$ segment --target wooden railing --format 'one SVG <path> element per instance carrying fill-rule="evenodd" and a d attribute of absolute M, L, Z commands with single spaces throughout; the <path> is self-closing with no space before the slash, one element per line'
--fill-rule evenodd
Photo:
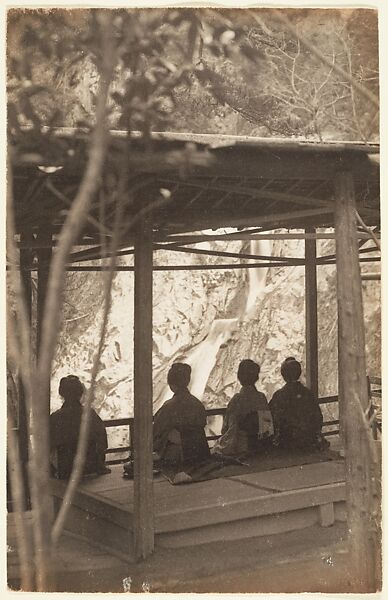
<path fill-rule="evenodd" d="M 129 446 L 118 447 L 114 448 L 108 448 L 107 455 L 126 454 L 126 457 L 116 459 L 107 457 L 107 464 L 119 464 L 127 461 L 133 449 L 133 436 L 134 418 L 122 418 L 120 419 L 106 420 L 104 423 L 106 428 L 125 426 L 129 426 Z M 327 430 L 324 428 L 338 426 L 340 421 L 337 419 L 323 421 L 323 435 L 327 437 L 328 436 L 339 435 L 339 428 Z M 226 409 L 226 407 L 206 409 L 207 417 L 218 416 L 216 415 L 224 416 Z M 319 399 L 319 404 L 323 405 L 327 404 L 338 403 L 338 396 L 328 396 Z M 206 435 L 208 441 L 212 441 L 219 438 L 220 434 L 216 435 Z"/>
<path fill-rule="evenodd" d="M 382 381 L 381 377 L 367 376 L 368 390 L 368 394 L 371 401 L 371 406 L 369 416 L 372 416 L 373 412 L 375 417 L 372 421 L 371 425 L 374 439 L 378 440 L 380 435 L 382 431 L 381 414 L 381 400 L 380 403 L 380 410 L 376 410 L 376 404 L 373 403 L 373 398 L 382 398 Z"/>

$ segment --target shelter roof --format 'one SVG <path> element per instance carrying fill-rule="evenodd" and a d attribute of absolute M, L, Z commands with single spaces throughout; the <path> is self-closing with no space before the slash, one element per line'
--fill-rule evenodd
<path fill-rule="evenodd" d="M 117 175 L 124 160 L 128 168 L 128 187 L 125 199 L 126 236 L 130 242 L 132 219 L 141 206 L 153 202 L 152 219 L 156 240 L 165 240 L 171 234 L 223 227 L 258 227 L 264 230 L 279 228 L 330 227 L 334 224 L 333 179 L 340 170 L 353 172 L 358 210 L 368 226 L 378 226 L 380 217 L 379 173 L 379 145 L 356 142 L 315 142 L 311 140 L 175 133 L 154 133 L 148 141 L 136 133 L 111 131 L 105 170 L 102 175 L 100 193 L 94 198 L 89 220 L 85 226 L 80 243 L 93 243 L 101 236 L 93 219 L 98 219 L 102 196 L 105 202 L 106 226 L 110 228 L 117 196 Z M 59 231 L 80 182 L 87 158 L 89 137 L 86 131 L 71 129 L 48 129 L 43 141 L 28 130 L 11 148 L 14 178 L 14 192 L 17 231 L 37 231 L 41 228 L 49 228 L 54 234 Z"/>

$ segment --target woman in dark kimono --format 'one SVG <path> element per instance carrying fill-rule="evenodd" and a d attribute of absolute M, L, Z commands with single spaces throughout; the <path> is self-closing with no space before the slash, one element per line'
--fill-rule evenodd
<path fill-rule="evenodd" d="M 188 385 L 190 381 L 191 371 L 190 365 L 182 363 L 174 363 L 168 373 L 167 380 L 174 396 L 164 404 L 155 415 L 153 432 L 154 450 L 162 461 L 166 462 L 192 464 L 200 463 L 208 458 L 210 454 L 204 429 L 206 425 L 206 412 L 202 403 L 188 391 Z"/>
<path fill-rule="evenodd" d="M 53 475 L 60 479 L 66 479 L 70 477 L 77 448 L 83 408 L 80 401 L 84 392 L 84 387 L 79 378 L 73 375 L 60 379 L 59 394 L 64 400 L 62 407 L 50 415 L 50 446 Z M 100 474 L 111 473 L 105 466 L 105 453 L 107 449 L 107 437 L 104 423 L 95 411 L 91 408 L 87 451 L 83 474 Z"/>
<path fill-rule="evenodd" d="M 321 432 L 323 420 L 321 411 L 317 400 L 311 391 L 299 381 L 302 369 L 300 363 L 293 357 L 289 357 L 281 364 L 281 374 L 286 383 L 283 387 L 275 392 L 269 405 L 273 418 L 275 433 L 275 442 L 281 447 L 292 449 L 298 449 L 330 446 L 322 436 Z"/>

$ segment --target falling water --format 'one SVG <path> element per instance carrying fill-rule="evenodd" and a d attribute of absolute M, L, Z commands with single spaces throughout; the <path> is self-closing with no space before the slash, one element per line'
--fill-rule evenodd
<path fill-rule="evenodd" d="M 190 365 L 192 369 L 191 376 L 190 390 L 193 395 L 201 399 L 204 393 L 209 376 L 215 365 L 218 352 L 222 344 L 226 343 L 230 338 L 238 323 L 237 317 L 232 319 L 219 319 L 214 321 L 208 334 L 204 340 L 189 351 L 185 357 L 180 360 Z M 171 392 L 168 387 L 164 392 L 161 404 L 171 396 Z"/>
<path fill-rule="evenodd" d="M 228 341 L 237 327 L 239 320 L 249 316 L 256 303 L 263 298 L 266 282 L 267 268 L 260 268 L 256 269 L 248 269 L 248 291 L 246 304 L 244 313 L 230 319 L 218 319 L 214 321 L 206 338 L 187 353 L 185 357 L 180 360 L 190 365 L 192 369 L 191 377 L 190 390 L 193 395 L 200 399 L 203 397 L 209 377 L 216 363 L 217 357 L 220 347 Z M 271 242 L 264 240 L 252 240 L 250 249 L 252 254 L 261 255 L 271 255 Z M 167 385 L 165 390 L 157 403 L 159 408 L 172 395 L 170 390 Z"/>
<path fill-rule="evenodd" d="M 263 298 L 266 285 L 266 279 L 268 268 L 264 268 L 252 269 L 248 269 L 248 293 L 246 307 L 245 311 L 248 316 L 256 304 L 256 303 Z M 272 246 L 270 240 L 251 240 L 250 247 L 251 254 L 256 255 L 270 256 L 272 251 Z"/>
<path fill-rule="evenodd" d="M 211 372 L 215 365 L 218 352 L 222 344 L 226 343 L 230 338 L 237 325 L 237 318 L 231 319 L 223 319 L 215 320 L 212 325 L 209 333 L 205 340 L 196 347 L 188 357 L 186 361 L 192 367 L 191 386 L 191 393 L 197 397 L 202 398 Z"/>

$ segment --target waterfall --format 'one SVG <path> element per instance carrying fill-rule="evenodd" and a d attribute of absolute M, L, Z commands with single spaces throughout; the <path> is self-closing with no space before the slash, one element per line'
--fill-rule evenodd
<path fill-rule="evenodd" d="M 201 400 L 204 393 L 209 376 L 215 365 L 218 352 L 222 344 L 228 341 L 236 328 L 238 321 L 236 317 L 232 319 L 218 319 L 214 321 L 206 338 L 187 353 L 181 360 L 191 366 L 192 370 L 189 388 L 192 394 Z M 161 399 L 160 405 L 170 398 L 172 393 L 168 385 Z"/>
<path fill-rule="evenodd" d="M 258 300 L 263 298 L 266 283 L 266 279 L 268 268 L 259 268 L 257 269 L 248 269 L 248 294 L 245 312 L 248 315 L 255 305 Z M 270 240 L 251 240 L 250 247 L 251 254 L 258 255 L 270 256 L 272 251 L 272 246 Z"/>
<path fill-rule="evenodd" d="M 208 334 L 205 339 L 193 348 L 183 357 L 180 360 L 190 365 L 192 369 L 191 380 L 189 387 L 192 394 L 201 400 L 204 394 L 209 377 L 216 363 L 217 357 L 220 347 L 230 339 L 237 326 L 241 315 L 234 318 L 226 319 L 216 319 L 213 323 Z M 247 299 L 244 313 L 241 318 L 248 317 L 257 302 L 263 298 L 268 268 L 259 268 L 257 269 L 247 269 L 248 275 L 248 288 Z M 261 255 L 271 255 L 271 242 L 264 240 L 252 240 L 250 244 L 250 249 L 252 254 Z M 170 389 L 167 385 L 165 390 L 158 401 L 158 408 L 173 395 Z"/>
<path fill-rule="evenodd" d="M 229 340 L 237 325 L 237 318 L 231 319 L 219 319 L 214 321 L 208 335 L 190 354 L 186 361 L 190 365 L 192 369 L 190 390 L 193 395 L 201 399 L 204 393 L 209 376 L 215 365 L 218 352 L 222 344 Z"/>

